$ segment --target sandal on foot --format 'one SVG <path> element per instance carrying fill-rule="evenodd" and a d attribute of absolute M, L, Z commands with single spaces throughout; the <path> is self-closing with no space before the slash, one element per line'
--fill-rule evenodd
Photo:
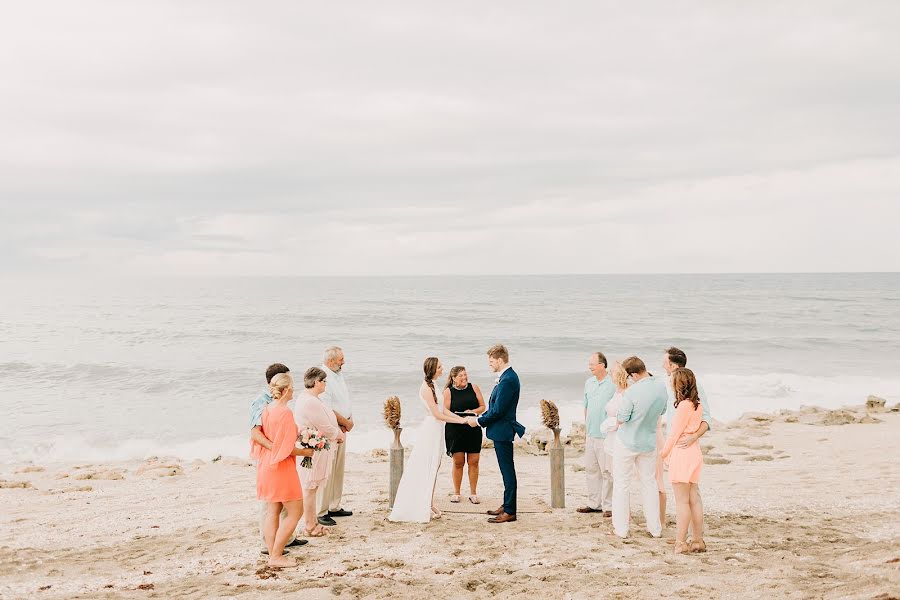
<path fill-rule="evenodd" d="M 702 539 L 697 541 L 693 541 L 690 545 L 690 552 L 695 553 L 703 553 L 707 552 L 707 548 L 705 543 Z"/>
<path fill-rule="evenodd" d="M 440 519 L 442 515 L 442 512 L 435 507 L 433 506 L 431 507 L 432 519 Z"/>
<path fill-rule="evenodd" d="M 461 499 L 460 495 L 459 494 L 455 494 L 451 496 L 449 501 L 452 503 L 459 503 Z"/>
<path fill-rule="evenodd" d="M 681 541 L 676 541 L 673 550 L 673 554 L 680 554 L 689 553 L 690 549 L 689 545 L 685 542 Z"/>
<path fill-rule="evenodd" d="M 477 495 L 473 494 L 468 497 L 468 500 L 473 504 L 480 504 L 480 500 L 478 499 Z"/>

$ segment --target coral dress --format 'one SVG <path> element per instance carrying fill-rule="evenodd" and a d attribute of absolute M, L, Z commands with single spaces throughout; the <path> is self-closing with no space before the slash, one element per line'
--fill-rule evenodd
<path fill-rule="evenodd" d="M 296 466 L 296 457 L 291 454 L 296 444 L 298 432 L 292 411 L 286 407 L 269 404 L 262 413 L 262 432 L 272 443 L 272 450 L 267 449 L 255 442 L 251 444 L 251 456 L 257 460 L 257 498 L 267 502 L 283 502 L 299 500 L 303 497 Z"/>
<path fill-rule="evenodd" d="M 671 429 L 661 454 L 662 458 L 669 457 L 669 475 L 672 483 L 698 483 L 703 465 L 703 457 L 698 441 L 694 441 L 688 448 L 680 448 L 675 445 L 681 436 L 686 433 L 691 434 L 698 430 L 702 422 L 702 407 L 697 407 L 689 400 L 683 400 L 677 406 Z"/>
<path fill-rule="evenodd" d="M 307 392 L 303 392 L 296 400 L 296 423 L 302 429 L 311 428 L 317 430 L 330 441 L 330 449 L 316 451 L 313 456 L 311 468 L 300 467 L 299 476 L 303 488 L 307 490 L 316 489 L 326 482 L 331 472 L 336 449 L 337 440 L 345 438 L 338 424 L 334 411 L 319 398 Z"/>

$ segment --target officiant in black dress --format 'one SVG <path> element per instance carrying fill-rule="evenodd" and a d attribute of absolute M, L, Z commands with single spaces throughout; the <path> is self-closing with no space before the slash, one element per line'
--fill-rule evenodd
<path fill-rule="evenodd" d="M 454 503 L 460 502 L 460 492 L 464 467 L 468 465 L 468 474 L 470 489 L 468 500 L 474 504 L 480 503 L 477 494 L 480 452 L 482 444 L 482 428 L 448 423 L 445 427 L 445 437 L 447 454 L 453 458 L 452 478 L 455 492 L 450 501 Z M 444 392 L 444 409 L 462 416 L 477 416 L 485 412 L 486 406 L 481 391 L 477 385 L 469 382 L 465 366 L 456 366 L 451 369 Z"/>

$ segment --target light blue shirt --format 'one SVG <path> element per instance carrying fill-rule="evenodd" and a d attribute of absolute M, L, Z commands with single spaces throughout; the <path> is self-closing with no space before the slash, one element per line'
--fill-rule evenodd
<path fill-rule="evenodd" d="M 584 391 L 584 407 L 586 411 L 586 435 L 591 438 L 605 438 L 606 434 L 601 430 L 601 426 L 606 417 L 606 406 L 616 392 L 616 388 L 608 374 L 603 380 L 599 380 L 594 376 L 589 377 L 585 382 Z"/>
<path fill-rule="evenodd" d="M 617 437 L 625 447 L 633 451 L 642 453 L 654 451 L 656 447 L 656 431 L 659 417 L 665 414 L 668 396 L 666 389 L 665 380 L 654 377 L 648 377 L 634 383 L 625 390 L 617 415 L 617 420 L 622 423 L 617 432 Z"/>
<path fill-rule="evenodd" d="M 261 416 L 266 406 L 274 400 L 267 389 L 259 395 L 256 399 L 251 402 L 250 409 L 250 430 L 258 426 L 262 427 Z"/>
<path fill-rule="evenodd" d="M 675 397 L 671 381 L 671 376 L 666 378 L 667 398 L 666 418 L 667 424 L 667 431 L 671 430 L 672 423 L 676 410 L 674 406 Z M 709 404 L 707 396 L 702 385 L 697 380 L 697 387 L 702 409 L 702 421 L 707 423 L 707 427 L 711 429 Z"/>

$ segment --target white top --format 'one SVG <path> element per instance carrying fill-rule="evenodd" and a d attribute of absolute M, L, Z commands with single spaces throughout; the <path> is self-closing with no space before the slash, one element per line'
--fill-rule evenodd
<path fill-rule="evenodd" d="M 343 417 L 349 419 L 352 417 L 352 406 L 348 387 L 344 377 L 343 372 L 335 373 L 325 365 L 321 365 L 326 374 L 326 389 L 320 396 L 321 400 L 334 411 L 338 413 Z"/>
<path fill-rule="evenodd" d="M 501 377 L 505 371 L 511 368 L 511 364 L 507 362 L 507 366 L 502 369 L 496 376 L 495 381 L 495 383 L 499 383 L 499 381 Z"/>

